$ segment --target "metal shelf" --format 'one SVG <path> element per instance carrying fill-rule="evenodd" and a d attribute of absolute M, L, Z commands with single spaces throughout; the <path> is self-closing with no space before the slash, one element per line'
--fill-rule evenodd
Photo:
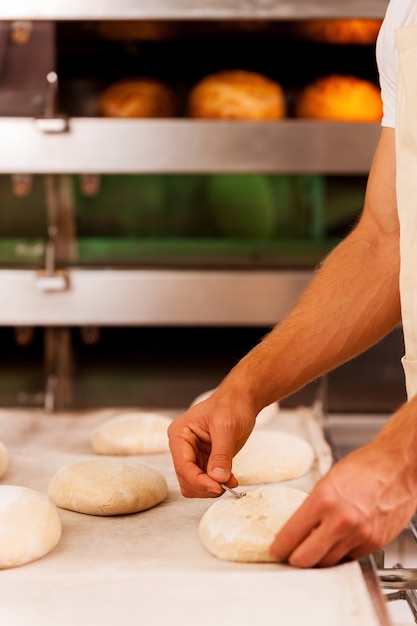
<path fill-rule="evenodd" d="M 273 325 L 287 313 L 312 276 L 312 271 L 256 271 L 148 270 L 95 270 L 73 269 L 68 272 L 66 286 L 55 284 L 58 290 L 44 290 L 48 286 L 34 270 L 13 270 L 3 269 L 0 273 L 0 290 L 3 304 L 0 310 L 0 326 L 62 326 L 95 325 L 124 326 L 143 325 L 192 325 L 225 325 L 242 326 Z"/>
<path fill-rule="evenodd" d="M 284 119 L 276 122 L 161 120 L 139 120 L 88 118 L 73 118 L 68 121 L 68 128 L 61 133 L 61 121 L 2 117 L 0 121 L 0 133 L 2 148 L 0 155 L 0 173 L 62 174 L 67 173 L 198 173 L 232 172 L 241 173 L 287 173 L 368 174 L 380 130 L 379 123 L 344 123 Z"/>
<path fill-rule="evenodd" d="M 380 124 L 328 122 L 286 119 L 275 122 L 215 121 L 182 119 L 152 120 L 116 120 L 88 117 L 59 118 L 0 117 L 0 174 L 38 174 L 227 173 L 337 174 L 368 175 L 380 130 Z M 151 325 L 273 325 L 287 313 L 312 276 L 312 271 L 241 271 L 113 269 L 72 269 L 46 279 L 33 270 L 12 270 L 4 268 L 0 270 L 0 287 L 4 304 L 0 312 L 0 326 Z M 347 3 L 331 0 L 128 0 L 45 0 L 40 3 L 33 0 L 16 0 L 12 3 L 0 3 L 0 20 L 68 21 L 87 20 L 217 20 L 250 19 L 293 20 L 315 18 L 383 18 L 388 0 L 352 0 Z"/>
<path fill-rule="evenodd" d="M 384 15 L 388 2 L 387 0 L 352 0 L 342 3 L 337 0 L 295 0 L 291 1 L 285 0 L 140 0 L 99 0 L 45 0 L 41 2 L 33 0 L 15 0 L 11 2 L 2 2 L 0 8 L 0 20 L 58 20 L 161 19 L 200 20 L 219 19 L 270 19 L 345 18 L 380 18 Z"/>

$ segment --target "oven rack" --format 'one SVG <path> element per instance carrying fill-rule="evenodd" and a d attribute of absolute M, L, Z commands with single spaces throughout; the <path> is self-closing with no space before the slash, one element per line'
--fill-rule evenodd
<path fill-rule="evenodd" d="M 65 338 L 70 326 L 99 325 L 217 325 L 270 326 L 286 314 L 312 275 L 312 271 L 252 270 L 215 271 L 124 269 L 105 268 L 89 269 L 66 264 L 72 244 L 73 216 L 61 184 L 67 174 L 192 173 L 290 173 L 367 174 L 380 130 L 378 124 L 347 124 L 286 119 L 271 123 L 193 121 L 185 119 L 159 120 L 114 120 L 58 115 L 52 105 L 39 117 L 0 117 L 1 150 L 0 155 L 0 173 L 15 176 L 45 175 L 51 192 L 47 194 L 48 230 L 44 270 L 0 268 L 0 288 L 3 294 L 0 326 L 45 326 L 47 331 L 46 384 L 54 408 L 65 405 L 65 394 L 60 390 L 71 359 Z M 32 22 L 107 20 L 297 20 L 315 18 L 383 18 L 388 0 L 353 0 L 347 4 L 332 0 L 103 0 L 45 0 L 41 3 L 30 0 L 17 0 L 0 5 L 0 21 L 22 22 L 30 27 Z"/>
<path fill-rule="evenodd" d="M 340 18 L 382 18 L 388 4 L 387 0 L 351 0 L 343 3 L 333 0 L 321 0 L 317 3 L 313 0 L 149 0 L 101 0 L 98 4 L 97 0 L 44 0 L 40 3 L 33 0 L 14 0 L 13 3 L 0 3 L 0 20 L 105 20 L 119 19 L 123 20 L 146 19 L 203 20 L 210 19 L 277 19 Z"/>
<path fill-rule="evenodd" d="M 379 123 L 348 123 L 288 119 L 275 122 L 221 121 L 188 120 L 184 119 L 158 120 L 46 117 L 38 118 L 0 117 L 0 133 L 2 148 L 0 155 L 0 173 L 10 174 L 117 173 L 207 173 L 220 172 L 249 173 L 289 173 L 368 174 L 380 130 Z"/>

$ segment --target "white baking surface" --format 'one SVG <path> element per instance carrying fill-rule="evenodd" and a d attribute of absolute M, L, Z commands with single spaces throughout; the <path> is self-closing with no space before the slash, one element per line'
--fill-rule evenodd
<path fill-rule="evenodd" d="M 91 516 L 58 509 L 64 530 L 57 548 L 37 561 L 15 568 L 0 571 L 0 624 L 7 626 L 103 626 L 136 623 L 155 626 L 173 624 L 207 626 L 226 624 L 233 626 L 252 626 L 258 623 L 292 626 L 375 626 L 379 623 L 357 562 L 326 569 L 300 570 L 279 564 L 248 564 L 224 562 L 210 555 L 198 541 L 198 524 L 202 515 L 214 501 L 210 499 L 187 499 L 181 496 L 169 453 L 128 457 L 136 462 L 148 465 L 162 472 L 168 482 L 169 494 L 165 501 L 152 509 L 128 516 L 106 517 Z M 4 410 L 0 411 L 0 438 L 9 452 L 10 464 L 0 484 L 23 485 L 45 492 L 54 473 L 65 464 L 96 457 L 92 451 L 90 440 L 93 428 L 118 412 L 112 409 L 91 412 L 46 414 L 42 411 Z M 329 450 L 321 436 L 320 426 L 310 410 L 282 411 L 264 427 L 280 429 L 307 437 L 319 455 L 310 473 L 301 479 L 285 483 L 308 490 L 329 462 Z"/>

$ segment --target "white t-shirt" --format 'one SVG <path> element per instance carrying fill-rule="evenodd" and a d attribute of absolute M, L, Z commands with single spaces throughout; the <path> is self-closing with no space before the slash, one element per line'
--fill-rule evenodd
<path fill-rule="evenodd" d="M 405 26 L 411 22 L 413 15 L 417 9 L 417 0 L 390 0 L 378 37 L 376 47 L 376 58 L 378 67 L 380 84 L 383 103 L 383 111 L 382 126 L 395 127 L 395 107 L 396 87 L 398 68 L 398 55 L 395 43 L 395 30 Z"/>

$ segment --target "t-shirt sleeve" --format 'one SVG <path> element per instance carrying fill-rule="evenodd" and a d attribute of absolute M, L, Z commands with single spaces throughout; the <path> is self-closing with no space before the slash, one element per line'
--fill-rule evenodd
<path fill-rule="evenodd" d="M 395 108 L 396 90 L 398 67 L 398 54 L 396 48 L 394 30 L 390 25 L 390 21 L 386 18 L 382 24 L 377 40 L 376 47 L 376 56 L 383 107 L 383 114 L 381 122 L 382 126 L 395 127 Z"/>
<path fill-rule="evenodd" d="M 399 60 L 395 39 L 395 31 L 413 22 L 416 23 L 415 14 L 417 7 L 417 0 L 390 0 L 385 15 L 377 40 L 376 47 L 376 55 L 383 106 L 383 115 L 381 123 L 384 126 L 395 127 L 395 116 L 397 83 Z"/>

